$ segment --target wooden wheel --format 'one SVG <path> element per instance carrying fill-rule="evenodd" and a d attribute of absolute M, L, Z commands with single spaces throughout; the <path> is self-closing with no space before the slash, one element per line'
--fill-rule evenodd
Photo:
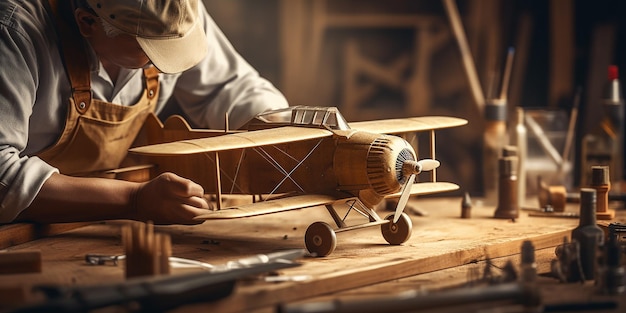
<path fill-rule="evenodd" d="M 327 223 L 321 222 L 315 222 L 308 227 L 305 234 L 305 244 L 308 251 L 316 256 L 321 257 L 326 256 L 333 252 L 336 247 L 337 240 L 335 231 Z"/>
<path fill-rule="evenodd" d="M 407 241 L 410 237 L 412 233 L 412 222 L 409 216 L 405 213 L 401 213 L 399 220 L 394 224 L 393 222 L 394 214 L 388 215 L 385 219 L 391 222 L 381 225 L 381 231 L 384 238 L 388 243 L 394 245 L 398 245 L 403 243 Z"/>

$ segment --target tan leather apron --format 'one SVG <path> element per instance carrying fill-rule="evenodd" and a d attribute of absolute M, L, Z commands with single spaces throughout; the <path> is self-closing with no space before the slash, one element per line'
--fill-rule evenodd
<path fill-rule="evenodd" d="M 57 142 L 37 155 L 53 166 L 57 167 L 61 173 L 70 175 L 91 176 L 99 176 L 97 173 L 119 167 L 149 114 L 153 114 L 159 94 L 158 69 L 151 67 L 144 69 L 145 89 L 141 97 L 137 103 L 131 106 L 124 106 L 97 100 L 92 98 L 89 64 L 85 50 L 86 43 L 76 29 L 70 27 L 58 13 L 56 1 L 51 0 L 50 3 L 56 16 L 61 43 L 62 55 L 72 88 L 72 96 L 70 97 L 65 127 Z"/>

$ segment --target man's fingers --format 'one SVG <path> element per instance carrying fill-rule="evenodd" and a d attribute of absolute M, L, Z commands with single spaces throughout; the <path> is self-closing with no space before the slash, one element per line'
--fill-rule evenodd
<path fill-rule="evenodd" d="M 199 219 L 195 219 L 195 217 L 208 213 L 206 209 L 202 209 L 186 205 L 185 210 L 188 216 L 186 217 L 184 221 L 181 222 L 181 224 L 192 225 L 196 224 L 200 224 L 204 222 L 204 220 Z"/>
<path fill-rule="evenodd" d="M 164 173 L 164 177 L 174 185 L 172 189 L 176 195 L 183 197 L 193 197 L 191 196 L 202 197 L 204 194 L 204 190 L 202 186 L 188 179 L 184 178 L 172 173 Z"/>
<path fill-rule="evenodd" d="M 204 209 L 205 210 L 209 209 L 209 206 L 207 201 L 202 197 L 194 196 L 192 196 L 185 199 L 184 198 L 184 203 L 194 208 Z"/>

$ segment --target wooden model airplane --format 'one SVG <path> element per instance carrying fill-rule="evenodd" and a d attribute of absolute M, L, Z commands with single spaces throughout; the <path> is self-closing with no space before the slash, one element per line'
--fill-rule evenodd
<path fill-rule="evenodd" d="M 318 256 L 328 256 L 336 247 L 336 233 L 381 224 L 382 235 L 388 243 L 398 245 L 409 239 L 412 229 L 412 221 L 403 211 L 410 195 L 430 194 L 458 189 L 456 184 L 436 181 L 435 169 L 440 165 L 435 159 L 435 130 L 464 125 L 467 120 L 451 117 L 432 116 L 347 123 L 336 107 L 322 107 L 295 106 L 260 114 L 249 123 L 246 131 L 192 130 L 181 117 L 168 119 L 164 126 L 155 119 L 149 133 L 150 141 L 160 143 L 130 149 L 132 153 L 143 155 L 152 164 L 156 164 L 156 174 L 169 171 L 190 179 L 202 185 L 207 193 L 216 194 L 218 208 L 198 218 L 205 219 L 225 219 L 246 217 L 324 205 L 337 225 L 336 229 L 324 222 L 315 222 L 308 227 L 305 234 L 305 244 L 308 251 Z M 418 132 L 429 132 L 430 149 L 427 159 L 418 160 L 415 149 L 403 138 L 388 134 L 414 134 Z M 252 195 L 251 203 L 221 209 L 223 194 L 243 194 Z M 399 197 L 396 212 L 382 219 L 373 208 L 385 199 Z M 345 220 L 351 211 L 366 216 L 368 222 L 349 226 Z M 423 171 L 432 171 L 430 181 L 414 183 L 418 174 Z M 334 206 L 339 203 L 346 203 L 348 207 L 343 219 Z"/>

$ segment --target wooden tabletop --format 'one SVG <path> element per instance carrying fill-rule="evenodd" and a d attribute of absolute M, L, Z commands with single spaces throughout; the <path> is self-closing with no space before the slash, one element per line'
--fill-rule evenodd
<path fill-rule="evenodd" d="M 329 256 L 322 258 L 305 257 L 299 260 L 301 266 L 279 271 L 282 277 L 308 277 L 305 281 L 267 282 L 263 280 L 247 281 L 238 284 L 233 294 L 219 301 L 182 307 L 179 311 L 246 312 L 271 308 L 279 304 L 306 300 L 326 295 L 332 295 L 403 278 L 475 264 L 489 258 L 494 259 L 518 255 L 523 240 L 531 240 L 537 250 L 553 251 L 579 222 L 575 218 L 529 217 L 524 211 L 516 221 L 493 219 L 494 207 L 473 206 L 471 219 L 460 219 L 461 198 L 429 198 L 411 199 L 409 204 L 428 214 L 424 216 L 412 216 L 413 234 L 407 242 L 398 246 L 387 245 L 378 226 L 338 234 L 337 249 Z M 248 256 L 304 247 L 304 233 L 308 225 L 317 221 L 324 221 L 332 225 L 332 220 L 323 206 L 277 214 L 242 219 L 209 221 L 197 226 L 157 226 L 154 230 L 172 235 L 173 256 L 217 264 Z M 109 221 L 89 225 L 9 247 L 9 251 L 41 250 L 43 264 L 41 273 L 0 275 L 0 291 L 25 290 L 22 297 L 11 298 L 13 302 L 38 300 L 28 289 L 37 284 L 92 285 L 124 281 L 124 267 L 111 265 L 96 266 L 85 264 L 85 254 L 123 255 L 120 230 L 125 221 Z M 172 276 L 202 269 L 173 269 Z M 358 221 L 359 217 L 347 221 Z"/>

